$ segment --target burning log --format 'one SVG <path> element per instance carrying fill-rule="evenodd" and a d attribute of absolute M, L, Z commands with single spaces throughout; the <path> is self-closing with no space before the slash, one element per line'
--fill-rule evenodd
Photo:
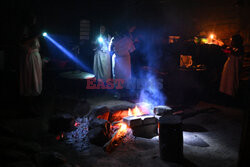
<path fill-rule="evenodd" d="M 119 110 L 115 112 L 108 110 L 110 109 L 102 108 L 102 111 L 106 111 L 107 112 L 102 112 L 102 114 L 95 117 L 97 118 L 93 119 L 92 118 L 92 123 L 90 125 L 90 130 L 93 124 L 95 128 L 97 125 L 94 120 L 98 120 L 97 123 L 99 122 L 103 122 L 107 121 L 108 122 L 110 126 L 105 128 L 104 136 L 109 138 L 108 142 L 106 142 L 103 146 L 104 149 L 109 152 L 111 151 L 122 142 L 126 142 L 126 140 L 130 140 L 135 137 L 131 134 L 133 129 L 134 134 L 141 136 L 139 137 L 144 137 L 149 138 L 155 136 L 155 135 L 157 131 L 157 119 L 152 115 L 143 115 L 150 112 L 149 111 L 148 109 L 145 113 L 140 106 L 140 108 L 136 106 L 132 109 L 128 108 L 127 110 Z M 100 135 L 101 129 L 99 128 L 97 137 L 98 136 Z M 95 135 L 95 131 L 92 133 Z M 140 127 L 136 129 L 135 128 L 135 127 Z M 89 131 L 92 132 L 93 130 Z M 102 120 L 104 121 L 99 121 Z M 94 140 L 89 140 L 92 141 Z"/>
<path fill-rule="evenodd" d="M 118 131 L 114 133 L 112 137 L 103 147 L 105 151 L 111 152 L 113 147 L 115 146 L 113 144 L 115 140 L 115 137 Z"/>
<path fill-rule="evenodd" d="M 116 124 L 121 123 L 121 121 L 117 121 L 115 122 L 114 122 L 110 125 L 114 126 Z"/>
<path fill-rule="evenodd" d="M 110 121 L 119 119 L 120 121 L 116 121 L 112 123 L 112 125 L 115 130 L 114 134 L 113 134 L 111 139 L 103 146 L 105 150 L 109 152 L 113 150 L 112 149 L 121 143 L 124 137 L 128 134 L 128 130 L 130 130 L 131 129 L 127 127 L 130 126 L 138 126 L 142 124 L 142 120 L 139 116 L 137 120 L 137 117 L 135 117 L 143 114 L 143 112 L 136 106 L 135 108 L 122 111 L 118 111 L 112 115 Z M 127 118 L 126 121 L 127 122 L 124 122 L 124 117 Z M 131 119 L 131 120 L 129 119 L 130 117 Z M 116 128 L 117 126 L 118 128 L 118 129 Z M 123 122 L 121 121 L 122 120 L 123 120 Z"/>
<path fill-rule="evenodd" d="M 106 151 L 111 152 L 113 149 L 115 147 L 121 143 L 123 138 L 126 136 L 128 128 L 126 124 L 124 123 L 119 123 L 116 125 L 114 126 L 119 126 L 119 128 L 112 136 L 112 137 L 103 147 Z"/>

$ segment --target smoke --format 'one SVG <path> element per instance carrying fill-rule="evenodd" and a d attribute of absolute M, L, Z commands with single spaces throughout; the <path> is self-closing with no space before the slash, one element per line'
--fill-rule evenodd
<path fill-rule="evenodd" d="M 140 94 L 139 101 L 142 102 L 144 102 L 150 105 L 150 109 L 153 109 L 154 106 L 160 105 L 164 105 L 166 100 L 166 98 L 164 94 L 163 95 L 161 88 L 162 90 L 162 81 L 161 79 L 157 79 L 155 75 L 151 73 L 147 73 L 149 74 L 146 74 L 147 81 L 143 84 L 145 86 L 141 89 Z"/>
<path fill-rule="evenodd" d="M 140 36 L 143 37 L 140 39 L 141 45 L 137 51 L 138 51 L 145 57 L 146 67 L 145 69 L 140 72 L 139 77 L 140 78 L 144 81 L 142 85 L 141 86 L 139 98 L 139 102 L 145 102 L 149 104 L 151 108 L 151 110 L 154 106 L 161 105 L 165 105 L 167 99 L 163 92 L 163 79 L 159 78 L 159 76 L 157 72 L 160 71 L 160 65 L 162 58 L 163 54 L 162 49 L 162 40 L 164 36 L 164 31 L 160 29 L 150 29 L 148 30 L 143 32 L 142 31 Z"/>

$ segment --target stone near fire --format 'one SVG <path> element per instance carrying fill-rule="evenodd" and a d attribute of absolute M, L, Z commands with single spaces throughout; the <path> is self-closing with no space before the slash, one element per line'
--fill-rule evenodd
<path fill-rule="evenodd" d="M 88 132 L 88 136 L 90 143 L 100 146 L 102 146 L 110 139 L 106 136 L 108 135 L 105 135 L 105 129 L 101 127 L 97 127 L 92 129 Z"/>
<path fill-rule="evenodd" d="M 159 119 L 162 117 L 159 115 L 155 115 L 155 117 L 159 122 Z"/>
<path fill-rule="evenodd" d="M 124 117 L 123 119 L 123 123 L 124 121 L 128 126 L 132 128 L 132 127 L 139 126 L 143 124 L 141 117 L 129 116 L 128 117 Z"/>
<path fill-rule="evenodd" d="M 110 109 L 108 107 L 104 106 L 99 106 L 95 108 L 89 112 L 87 118 L 88 116 L 88 119 L 90 122 L 94 119 L 98 117 L 96 116 L 102 115 L 106 113 L 109 113 L 110 111 Z"/>
<path fill-rule="evenodd" d="M 143 121 L 143 125 L 154 124 L 156 124 L 158 122 L 156 118 L 154 116 L 150 115 L 145 115 L 147 116 L 140 116 Z"/>
<path fill-rule="evenodd" d="M 154 137 L 157 136 L 157 129 L 158 125 L 156 124 L 147 124 L 149 125 L 145 125 L 134 127 L 132 128 L 133 132 L 133 135 L 137 137 L 149 138 L 149 139 Z"/>
<path fill-rule="evenodd" d="M 123 122 L 124 122 L 129 126 L 130 126 L 133 131 L 133 135 L 137 137 L 151 138 L 157 135 L 157 129 L 158 125 L 157 123 L 158 121 L 154 116 L 150 115 L 144 115 L 140 116 L 131 116 L 123 118 Z"/>
<path fill-rule="evenodd" d="M 90 122 L 89 127 L 88 137 L 91 143 L 99 146 L 103 146 L 108 140 L 109 138 L 108 134 L 110 133 L 110 124 L 107 120 L 95 118 Z"/>
<path fill-rule="evenodd" d="M 107 120 L 95 118 L 96 119 L 94 119 L 90 122 L 89 123 L 89 127 L 88 125 L 89 129 L 90 130 L 94 128 L 99 127 L 105 128 L 105 125 L 108 124 L 109 124 Z"/>
<path fill-rule="evenodd" d="M 142 116 L 131 116 L 125 117 L 123 118 L 123 122 L 125 122 L 128 126 L 132 127 L 144 125 L 153 124 L 157 124 L 158 121 L 157 120 L 154 116 L 150 115 L 144 115 Z"/>
<path fill-rule="evenodd" d="M 172 115 L 172 108 L 171 108 L 167 106 L 158 106 L 154 107 L 154 114 L 157 115 Z"/>

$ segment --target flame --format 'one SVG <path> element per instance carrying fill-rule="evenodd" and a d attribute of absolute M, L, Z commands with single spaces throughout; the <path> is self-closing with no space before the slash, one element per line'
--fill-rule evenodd
<path fill-rule="evenodd" d="M 108 133 L 112 136 L 111 140 L 107 143 L 105 145 L 106 151 L 111 151 L 113 147 L 117 146 L 120 142 L 121 143 L 124 138 L 129 134 L 129 130 L 131 130 L 126 123 L 122 122 L 123 118 L 129 116 L 139 116 L 145 114 L 142 110 L 142 109 L 136 106 L 133 108 L 128 108 L 128 110 L 123 110 L 117 111 L 114 113 L 113 114 L 108 112 L 101 115 L 97 116 L 97 118 L 107 120 L 113 123 L 115 123 L 110 127 L 110 131 L 108 131 Z"/>
<path fill-rule="evenodd" d="M 141 108 L 140 108 L 136 106 L 134 107 L 136 108 L 128 108 L 128 110 L 123 110 L 117 111 L 114 113 L 105 113 L 102 115 L 97 116 L 97 118 L 102 119 L 103 119 L 107 120 L 111 122 L 120 121 L 125 117 L 130 116 L 139 116 L 144 114 L 148 112 L 146 112 L 144 113 Z"/>
<path fill-rule="evenodd" d="M 123 119 L 123 118 L 128 116 L 128 110 L 119 110 L 121 111 L 117 111 L 114 113 L 110 113 L 111 116 L 110 116 L 108 120 L 111 122 L 119 121 Z"/>
<path fill-rule="evenodd" d="M 214 39 L 214 34 L 210 34 L 210 38 L 213 39 Z"/>
<path fill-rule="evenodd" d="M 145 114 L 136 106 L 134 106 L 136 107 L 131 110 L 129 107 L 128 112 L 128 116 L 139 116 Z"/>
<path fill-rule="evenodd" d="M 219 39 L 217 37 L 214 33 L 211 33 L 207 38 L 205 43 L 208 44 L 212 44 L 222 46 L 225 44 Z"/>
<path fill-rule="evenodd" d="M 132 113 L 130 107 L 128 110 L 128 116 L 132 116 Z"/>
<path fill-rule="evenodd" d="M 118 138 L 125 136 L 127 132 L 128 127 L 127 124 L 126 124 L 122 122 L 123 123 L 118 123 L 119 128 L 120 127 L 117 132 L 117 137 L 120 137 Z"/>
<path fill-rule="evenodd" d="M 122 140 L 126 135 L 128 131 L 129 127 L 127 126 L 128 125 L 122 122 L 118 123 L 113 126 L 113 128 L 116 127 L 119 129 L 117 130 L 116 131 L 113 135 L 112 138 L 108 144 L 106 143 L 105 145 L 106 151 L 111 151 L 113 147 L 117 146 L 118 145 L 122 142 Z"/>
<path fill-rule="evenodd" d="M 143 115 L 143 113 L 136 105 L 132 112 L 133 114 L 133 116 L 138 116 Z"/>

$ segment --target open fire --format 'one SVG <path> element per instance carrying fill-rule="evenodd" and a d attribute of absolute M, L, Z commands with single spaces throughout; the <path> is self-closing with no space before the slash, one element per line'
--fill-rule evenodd
<path fill-rule="evenodd" d="M 79 150 L 87 149 L 89 147 L 89 143 L 94 144 L 98 146 L 103 146 L 104 150 L 109 152 L 113 151 L 115 147 L 122 143 L 126 143 L 133 142 L 136 137 L 148 138 L 149 139 L 158 135 L 158 120 L 161 116 L 166 115 L 173 115 L 170 113 L 174 112 L 169 107 L 165 106 L 155 106 L 153 110 L 148 103 L 138 103 L 134 108 L 130 108 L 126 106 L 118 106 L 111 109 L 104 107 L 97 108 L 92 110 L 88 116 L 83 118 L 77 118 L 74 123 L 75 129 L 74 131 L 66 133 L 62 136 L 57 136 L 58 140 L 65 139 L 67 144 L 71 144 Z M 114 109 L 119 108 L 121 109 Z"/>
<path fill-rule="evenodd" d="M 143 110 L 142 108 L 135 106 L 134 108 L 130 108 L 127 110 L 116 111 L 116 112 L 112 114 L 109 112 L 107 112 L 101 115 L 97 116 L 97 118 L 106 120 L 110 122 L 111 126 L 106 128 L 110 128 L 111 129 L 106 129 L 106 132 L 110 132 L 109 137 L 111 138 L 104 146 L 104 147 L 106 151 L 110 151 L 121 143 L 125 137 L 130 137 L 132 134 L 132 130 L 130 126 L 125 122 L 124 123 L 123 118 L 130 117 L 139 117 L 149 113 Z"/>

